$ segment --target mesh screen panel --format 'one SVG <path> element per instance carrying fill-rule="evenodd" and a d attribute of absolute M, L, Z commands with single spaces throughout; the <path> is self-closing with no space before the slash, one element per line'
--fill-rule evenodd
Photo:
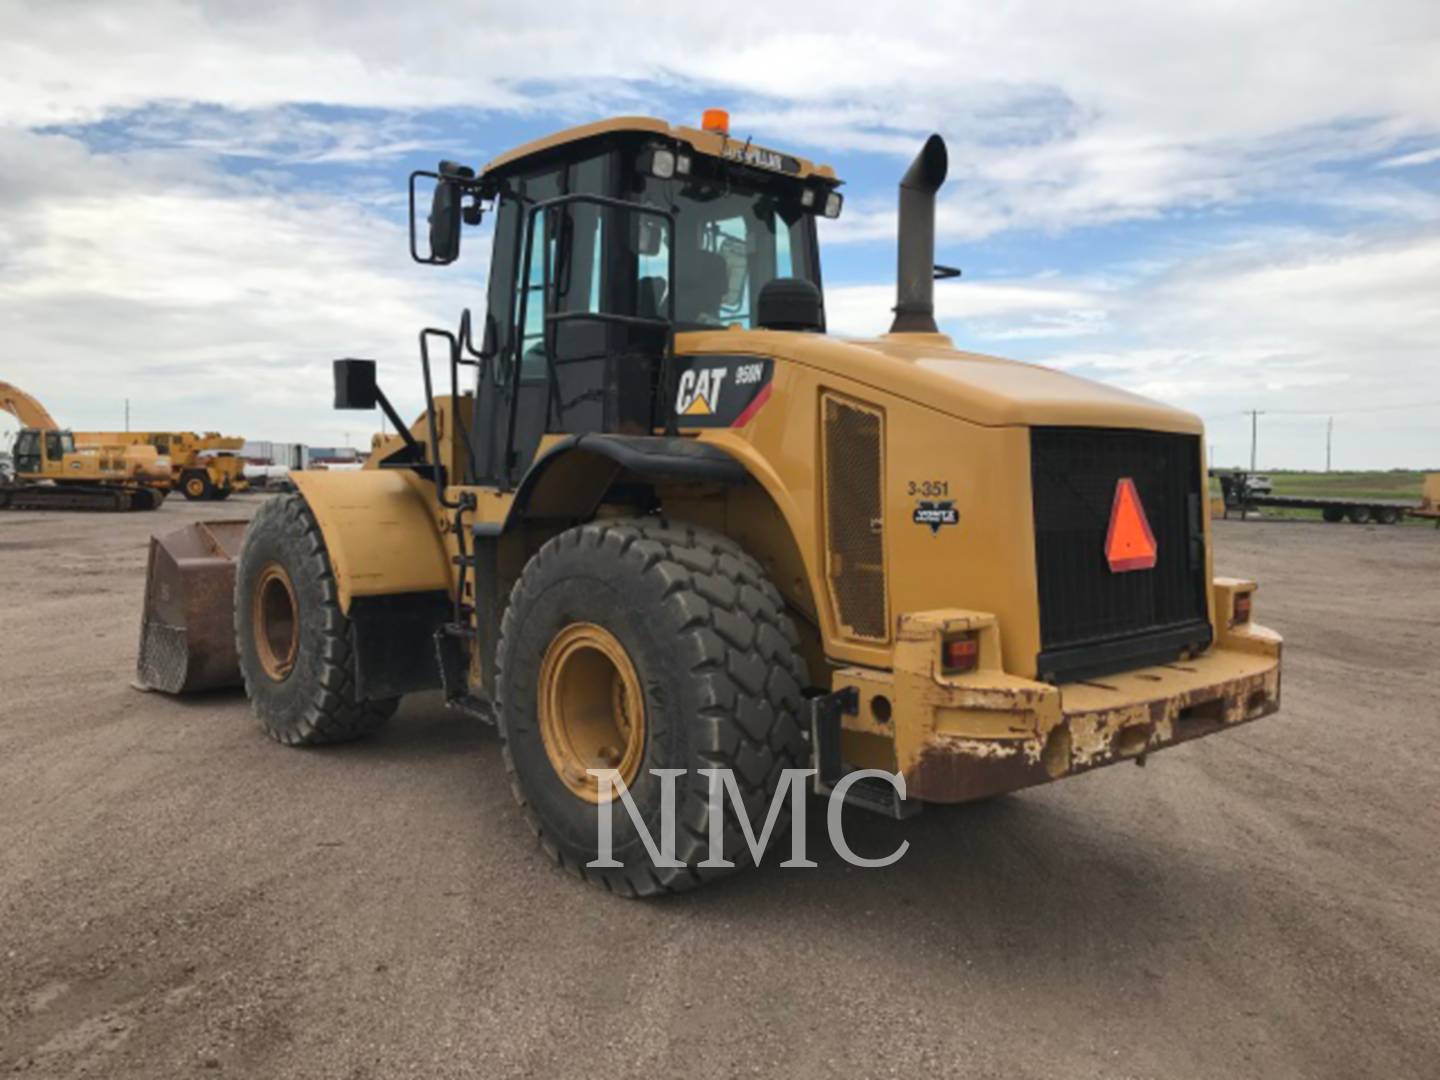
<path fill-rule="evenodd" d="M 1042 652 L 1052 658 L 1041 669 L 1097 668 L 1086 655 L 1128 641 L 1138 645 L 1149 635 L 1163 635 L 1174 641 L 1176 631 L 1192 626 L 1208 641 L 1199 438 L 1189 435 L 1134 430 L 1037 427 L 1031 433 L 1033 501 Z M 1157 563 L 1152 569 L 1115 573 L 1107 562 L 1105 547 L 1118 479 L 1132 478 L 1157 545 Z M 1130 648 L 1114 667 L 1121 670 L 1138 652 Z"/>
<path fill-rule="evenodd" d="M 827 394 L 822 397 L 828 578 L 832 598 L 842 630 L 854 638 L 882 641 L 888 639 L 888 617 L 884 563 L 883 508 L 883 413 L 840 396 Z"/>

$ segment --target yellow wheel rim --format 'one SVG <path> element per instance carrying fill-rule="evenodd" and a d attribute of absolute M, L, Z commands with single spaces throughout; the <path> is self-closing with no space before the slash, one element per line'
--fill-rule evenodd
<path fill-rule="evenodd" d="M 279 563 L 269 563 L 262 570 L 252 597 L 252 624 L 257 656 L 265 673 L 274 681 L 279 682 L 287 678 L 293 668 L 298 651 L 299 639 L 298 607 L 293 584 L 287 571 Z"/>
<path fill-rule="evenodd" d="M 578 797 L 596 804 L 601 802 L 599 782 L 587 769 L 615 769 L 626 787 L 631 786 L 640 770 L 645 748 L 645 710 L 638 674 L 623 646 L 613 634 L 597 624 L 580 622 L 568 625 L 553 638 L 542 660 L 537 694 L 541 737 L 553 769 L 569 790 Z M 619 794 L 612 788 L 610 801 Z"/>
<path fill-rule="evenodd" d="M 187 493 L 194 497 L 198 497 L 204 493 L 204 486 L 203 482 L 193 477 L 187 484 Z"/>

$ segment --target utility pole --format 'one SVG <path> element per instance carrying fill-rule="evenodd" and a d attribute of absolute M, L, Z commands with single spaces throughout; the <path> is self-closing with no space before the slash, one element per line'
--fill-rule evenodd
<path fill-rule="evenodd" d="M 1250 472 L 1254 473 L 1257 468 L 1258 415 L 1264 415 L 1264 411 L 1251 409 L 1246 411 L 1251 418 L 1252 422 L 1252 432 L 1250 466 Z"/>
<path fill-rule="evenodd" d="M 1326 443 L 1326 473 L 1331 472 L 1332 454 L 1333 416 L 1330 416 L 1327 422 Z"/>

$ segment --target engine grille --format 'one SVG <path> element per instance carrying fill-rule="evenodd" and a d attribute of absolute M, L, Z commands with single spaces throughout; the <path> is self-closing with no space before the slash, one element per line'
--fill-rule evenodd
<path fill-rule="evenodd" d="M 1195 436 L 1132 430 L 1038 427 L 1031 432 L 1032 476 L 1041 642 L 1038 670 L 1042 677 L 1061 682 L 1173 659 L 1186 649 L 1208 646 L 1212 636 L 1207 613 L 1199 438 Z M 1104 553 L 1117 483 L 1123 477 L 1133 478 L 1157 545 L 1157 562 L 1152 569 L 1112 573 Z"/>
<path fill-rule="evenodd" d="M 854 638 L 876 641 L 887 640 L 889 624 L 885 578 L 882 493 L 884 416 L 880 411 L 831 393 L 822 396 L 827 577 L 832 601 L 843 633 Z"/>

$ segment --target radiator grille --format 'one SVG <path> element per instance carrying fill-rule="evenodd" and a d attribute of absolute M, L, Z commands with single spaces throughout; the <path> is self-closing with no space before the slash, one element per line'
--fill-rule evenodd
<path fill-rule="evenodd" d="M 1209 644 L 1211 632 L 1207 617 L 1199 438 L 1188 435 L 1129 430 L 1039 427 L 1032 430 L 1032 480 L 1042 649 L 1037 670 L 1060 681 L 1172 659 L 1184 649 Z M 1150 570 L 1112 573 L 1104 555 L 1117 482 L 1121 477 L 1133 478 L 1157 544 L 1157 564 Z"/>
<path fill-rule="evenodd" d="M 830 393 L 822 396 L 827 574 L 831 598 L 843 633 L 854 638 L 876 641 L 888 640 L 888 616 L 884 562 L 883 512 L 883 414 L 878 410 Z"/>

